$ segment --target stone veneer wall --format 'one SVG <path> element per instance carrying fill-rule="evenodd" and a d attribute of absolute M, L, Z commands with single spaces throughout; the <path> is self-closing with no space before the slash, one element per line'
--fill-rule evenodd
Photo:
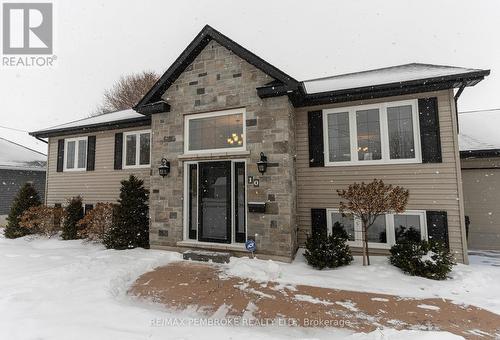
<path fill-rule="evenodd" d="M 151 216 L 150 239 L 152 248 L 173 247 L 177 246 L 177 242 L 183 240 L 183 162 L 177 158 L 183 154 L 184 145 L 183 128 L 185 114 L 216 111 L 242 107 L 246 107 L 246 134 L 248 155 L 233 158 L 247 158 L 247 176 L 253 176 L 260 179 L 260 186 L 256 188 L 251 185 L 247 187 L 247 201 L 255 201 L 266 202 L 266 213 L 248 213 L 247 224 L 247 237 L 256 235 L 257 253 L 283 257 L 293 257 L 297 247 L 295 161 L 295 128 L 293 108 L 285 96 L 275 98 L 261 99 L 257 96 L 256 88 L 272 81 L 273 79 L 212 40 L 207 46 L 166 92 L 163 97 L 171 106 L 171 112 L 156 114 L 152 118 L 152 164 L 153 174 L 151 178 L 150 199 L 150 212 Z M 171 173 L 165 179 L 158 176 L 158 167 L 163 156 L 171 162 Z M 264 152 L 268 157 L 269 167 L 264 175 L 258 173 L 256 163 L 260 158 L 260 152 Z"/>

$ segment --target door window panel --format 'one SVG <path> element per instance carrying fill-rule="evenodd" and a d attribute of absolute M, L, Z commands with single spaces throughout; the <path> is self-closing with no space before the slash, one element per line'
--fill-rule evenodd
<path fill-rule="evenodd" d="M 245 228 L 246 224 L 246 202 L 245 195 L 246 197 L 245 188 L 246 183 L 245 176 L 245 162 L 238 162 L 234 164 L 234 172 L 235 170 L 234 179 L 234 185 L 235 191 L 234 196 L 235 204 L 234 202 L 235 210 L 235 241 L 241 243 L 246 241 L 246 232 Z"/>
<path fill-rule="evenodd" d="M 188 209 L 189 217 L 189 239 L 197 239 L 198 219 L 198 177 L 197 164 L 189 164 L 189 181 L 188 185 L 189 191 L 189 205 Z"/>

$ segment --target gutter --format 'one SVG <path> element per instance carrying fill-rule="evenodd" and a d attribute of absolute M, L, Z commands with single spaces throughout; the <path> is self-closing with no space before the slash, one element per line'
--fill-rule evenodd
<path fill-rule="evenodd" d="M 151 116 L 142 116 L 144 117 L 139 117 L 122 120 L 100 123 L 63 128 L 47 130 L 41 130 L 28 133 L 36 138 L 43 138 L 75 134 L 82 133 L 88 133 L 100 131 L 119 129 L 131 127 L 142 126 L 146 126 L 151 124 Z"/>
<path fill-rule="evenodd" d="M 460 158 L 463 159 L 470 159 L 485 158 L 500 157 L 500 149 L 484 149 L 482 150 L 466 150 L 460 151 Z"/>

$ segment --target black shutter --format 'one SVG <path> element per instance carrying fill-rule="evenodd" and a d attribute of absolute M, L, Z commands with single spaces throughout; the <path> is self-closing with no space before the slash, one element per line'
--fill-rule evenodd
<path fill-rule="evenodd" d="M 58 142 L 57 161 L 57 172 L 63 172 L 64 160 L 64 148 L 65 144 L 64 139 L 59 139 Z"/>
<path fill-rule="evenodd" d="M 89 171 L 94 171 L 95 169 L 95 161 L 96 141 L 96 136 L 88 136 L 87 147 L 87 166 L 86 170 Z"/>
<path fill-rule="evenodd" d="M 114 169 L 117 170 L 122 169 L 122 163 L 123 143 L 123 133 L 116 133 L 115 136 L 115 141 L 114 162 Z"/>
<path fill-rule="evenodd" d="M 323 132 L 323 124 L 322 111 L 320 110 L 318 111 L 312 111 L 308 112 L 308 132 L 309 154 L 309 167 L 324 167 L 324 155 Z"/>
<path fill-rule="evenodd" d="M 91 204 L 85 204 L 84 207 L 85 210 L 84 211 L 85 216 L 87 213 L 93 209 L 93 205 Z"/>
<path fill-rule="evenodd" d="M 447 211 L 426 211 L 427 221 L 427 230 L 429 241 L 436 241 L 444 243 L 449 250 L 448 226 L 447 217 Z"/>
<path fill-rule="evenodd" d="M 437 97 L 432 97 L 430 98 L 422 98 L 418 100 L 421 145 L 422 153 L 422 163 L 441 163 L 442 160 L 440 134 L 438 105 Z"/>
<path fill-rule="evenodd" d="M 311 211 L 311 223 L 312 229 L 311 227 L 312 233 L 313 235 L 318 234 L 325 237 L 327 236 L 327 224 L 326 209 L 320 209 L 312 208 Z"/>

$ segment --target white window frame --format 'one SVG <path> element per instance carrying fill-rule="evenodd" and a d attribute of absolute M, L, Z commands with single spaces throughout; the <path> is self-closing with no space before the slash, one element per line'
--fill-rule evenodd
<path fill-rule="evenodd" d="M 411 100 L 397 101 L 355 106 L 327 109 L 323 109 L 323 120 L 325 159 L 325 166 L 341 166 L 364 165 L 389 164 L 397 164 L 422 163 L 421 153 L 420 132 L 418 112 L 418 102 L 416 98 Z M 412 118 L 414 141 L 415 157 L 403 159 L 390 159 L 390 150 L 387 112 L 387 108 L 401 106 L 405 106 L 409 104 L 412 108 Z M 356 111 L 369 109 L 378 109 L 379 113 L 381 148 L 382 158 L 379 160 L 358 160 L 358 143 L 357 132 Z M 349 122 L 351 161 L 341 161 L 335 162 L 330 160 L 328 121 L 328 115 L 334 113 L 340 113 L 343 112 L 348 112 L 349 116 Z"/>
<path fill-rule="evenodd" d="M 87 156 L 88 146 L 88 138 L 89 137 L 85 136 L 83 137 L 79 137 L 69 138 L 65 139 L 64 152 L 64 164 L 63 171 L 67 172 L 76 171 L 86 171 L 87 169 L 87 162 L 88 154 Z M 85 156 L 85 166 L 81 168 L 78 168 L 79 141 L 84 140 L 86 141 Z M 75 142 L 74 168 L 67 168 L 68 145 L 69 142 Z"/>
<path fill-rule="evenodd" d="M 145 130 L 133 131 L 128 131 L 123 133 L 122 156 L 122 169 L 126 169 L 149 168 L 151 165 L 151 159 L 152 139 L 151 132 L 150 128 Z M 140 135 L 145 133 L 149 133 L 150 137 L 150 156 L 149 158 L 150 162 L 147 164 L 139 164 L 140 158 Z M 136 135 L 136 154 L 135 165 L 126 165 L 126 140 L 128 135 Z"/>
<path fill-rule="evenodd" d="M 197 114 L 193 114 L 185 115 L 184 120 L 184 137 L 185 135 L 184 152 L 186 154 L 202 154 L 222 152 L 229 153 L 233 152 L 246 151 L 246 108 L 240 108 L 238 109 L 233 109 L 221 111 L 204 113 Z M 232 115 L 234 114 L 242 114 L 242 138 L 243 142 L 240 147 L 222 148 L 213 149 L 195 150 L 189 150 L 189 121 L 202 118 L 223 116 L 226 115 Z"/>
<path fill-rule="evenodd" d="M 394 215 L 417 215 L 420 217 L 421 235 L 422 240 L 427 240 L 428 236 L 426 220 L 426 212 L 423 210 L 408 210 L 404 212 L 396 214 L 388 214 L 384 215 L 386 226 L 387 243 L 381 243 L 369 242 L 367 247 L 375 249 L 389 249 L 396 243 L 395 238 L 395 234 Z M 347 241 L 347 244 L 352 247 L 362 247 L 362 224 L 360 219 L 354 217 L 354 229 L 355 241 Z M 332 231 L 332 226 L 333 226 L 331 213 L 339 213 L 339 209 L 335 209 L 327 209 L 327 234 L 330 235 Z"/>
<path fill-rule="evenodd" d="M 231 239 L 231 243 L 202 242 L 197 239 L 189 239 L 189 203 L 188 199 L 183 200 L 183 241 L 204 244 L 210 244 L 216 247 L 219 245 L 227 245 L 244 246 L 244 243 L 236 242 L 235 217 L 235 199 L 234 195 L 235 183 L 234 179 L 235 167 L 235 163 L 245 163 L 245 172 L 247 178 L 247 164 L 248 164 L 247 159 L 230 159 L 231 163 Z M 212 160 L 205 160 L 203 161 L 188 161 L 184 162 L 184 186 L 183 190 L 185 198 L 189 197 L 189 165 L 194 164 L 198 165 L 199 163 L 212 162 Z M 245 230 L 246 240 L 248 240 L 248 185 L 246 177 L 245 179 Z M 199 168 L 198 166 L 197 177 L 197 188 L 199 188 Z M 198 226 L 198 219 L 199 215 L 197 210 L 196 219 Z M 200 209 L 198 205 L 196 209 Z"/>

